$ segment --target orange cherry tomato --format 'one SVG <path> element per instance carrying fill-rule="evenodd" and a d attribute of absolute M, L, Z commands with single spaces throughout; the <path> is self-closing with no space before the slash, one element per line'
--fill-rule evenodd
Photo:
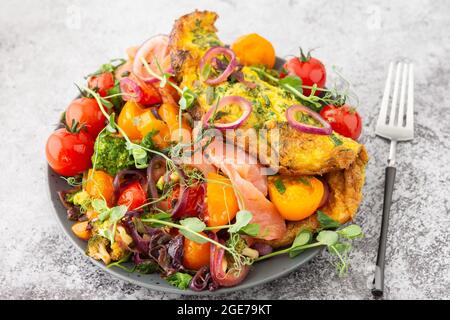
<path fill-rule="evenodd" d="M 110 207 L 113 204 L 114 196 L 113 177 L 109 175 L 103 171 L 96 169 L 94 173 L 91 168 L 87 174 L 86 180 L 85 189 L 91 197 L 105 200 Z"/>
<path fill-rule="evenodd" d="M 119 115 L 118 120 L 118 124 L 120 128 L 124 130 L 127 136 L 132 140 L 139 140 L 143 137 L 141 133 L 136 126 L 139 124 L 139 118 L 141 114 L 145 111 L 140 104 L 133 101 L 127 101 L 123 107 Z"/>
<path fill-rule="evenodd" d="M 153 113 L 151 109 L 148 109 L 140 115 L 138 123 L 137 128 L 143 138 L 149 133 L 153 131 L 159 132 L 153 136 L 152 139 L 156 146 L 160 149 L 166 148 L 169 144 L 170 140 L 170 131 L 167 125 L 162 121 L 157 119 Z"/>
<path fill-rule="evenodd" d="M 177 105 L 170 103 L 164 103 L 158 108 L 158 113 L 161 118 L 167 125 L 170 131 L 170 135 L 171 141 L 178 141 L 179 137 L 179 108 Z M 186 119 L 182 117 L 181 125 L 183 137 L 183 142 L 186 134 L 189 139 L 191 128 Z"/>
<path fill-rule="evenodd" d="M 133 210 L 143 205 L 146 201 L 147 196 L 140 183 L 136 181 L 127 186 L 121 193 L 116 204 L 121 205 L 126 205 L 128 208 L 128 210 Z"/>
<path fill-rule="evenodd" d="M 213 172 L 210 172 L 207 177 L 207 211 L 205 219 L 208 226 L 219 226 L 229 224 L 233 218 L 234 219 L 239 209 L 237 200 L 230 180 L 223 176 Z"/>
<path fill-rule="evenodd" d="M 89 221 L 84 221 L 80 222 L 76 222 L 76 223 L 72 225 L 71 229 L 74 234 L 79 238 L 83 240 L 89 240 L 89 239 L 91 236 L 91 231 L 87 229 Z"/>
<path fill-rule="evenodd" d="M 244 35 L 240 37 L 232 44 L 231 48 L 235 53 L 239 59 L 242 64 L 247 65 L 254 65 L 263 64 L 269 68 L 273 68 L 275 64 L 276 57 L 274 48 L 272 44 L 266 39 L 255 33 L 251 33 L 253 34 Z"/>
<path fill-rule="evenodd" d="M 210 243 L 208 242 L 201 244 L 195 242 L 184 237 L 183 265 L 188 269 L 197 270 L 206 265 L 209 265 L 210 261 Z M 201 234 L 205 235 L 204 233 Z"/>
<path fill-rule="evenodd" d="M 297 221 L 302 220 L 312 215 L 318 208 L 321 202 L 324 192 L 324 187 L 322 182 L 317 178 L 309 176 L 301 176 L 297 177 L 293 176 L 270 176 L 268 186 L 270 199 L 284 219 L 292 221 Z"/>

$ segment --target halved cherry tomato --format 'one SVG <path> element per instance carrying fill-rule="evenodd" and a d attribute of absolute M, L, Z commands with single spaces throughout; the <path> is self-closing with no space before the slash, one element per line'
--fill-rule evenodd
<path fill-rule="evenodd" d="M 201 244 L 195 242 L 184 237 L 183 260 L 183 265 L 188 269 L 197 270 L 206 265 L 209 265 L 210 261 L 210 243 L 208 242 Z M 206 236 L 203 232 L 202 234 Z"/>
<path fill-rule="evenodd" d="M 276 58 L 275 51 L 273 45 L 266 39 L 255 33 L 250 34 L 246 35 L 240 37 L 232 44 L 231 49 L 235 52 L 241 63 L 245 65 L 255 65 L 262 64 L 266 66 L 271 69 L 274 66 Z"/>
<path fill-rule="evenodd" d="M 145 204 L 147 196 L 140 183 L 136 181 L 132 183 L 125 187 L 125 188 L 121 193 L 116 204 L 121 205 L 126 205 L 128 208 L 128 210 L 133 210 Z"/>
<path fill-rule="evenodd" d="M 321 109 L 320 115 L 328 122 L 329 122 L 333 130 L 342 135 L 350 138 L 354 140 L 358 139 L 361 133 L 362 129 L 362 120 L 360 116 L 356 110 L 348 105 L 338 106 L 328 105 Z"/>
<path fill-rule="evenodd" d="M 162 121 L 157 119 L 153 113 L 151 109 L 147 109 L 140 115 L 138 123 L 137 128 L 143 138 L 149 133 L 153 131 L 157 132 L 152 138 L 152 139 L 156 146 L 160 149 L 166 148 L 169 144 L 170 140 L 170 132 L 168 126 Z"/>
<path fill-rule="evenodd" d="M 128 95 L 123 97 L 126 100 L 132 100 L 145 106 L 157 104 L 162 102 L 162 98 L 158 90 L 150 83 L 146 83 L 132 74 L 130 76 L 121 80 L 120 86 L 122 93 Z M 136 91 L 139 91 L 139 94 L 136 94 Z"/>
<path fill-rule="evenodd" d="M 239 209 L 237 200 L 230 180 L 223 176 L 213 172 L 210 172 L 207 177 L 207 212 L 205 217 L 205 221 L 208 226 L 218 226 L 230 224 L 232 219 L 234 219 Z"/>
<path fill-rule="evenodd" d="M 91 236 L 91 232 L 88 228 L 89 221 L 83 221 L 81 222 L 77 222 L 72 225 L 71 229 L 74 234 L 79 238 L 87 241 Z"/>
<path fill-rule="evenodd" d="M 94 75 L 88 78 L 88 87 L 93 90 L 98 92 L 99 95 L 103 97 L 108 95 L 108 90 L 114 87 L 114 77 L 113 73 L 109 72 L 105 72 L 98 75 Z"/>
<path fill-rule="evenodd" d="M 120 128 L 124 130 L 127 136 L 132 140 L 138 140 L 142 139 L 142 135 L 140 131 L 136 128 L 139 123 L 139 118 L 141 114 L 145 111 L 140 104 L 133 101 L 127 101 L 123 107 L 119 115 L 118 120 L 118 124 Z"/>
<path fill-rule="evenodd" d="M 46 156 L 48 163 L 53 170 L 59 174 L 65 176 L 73 176 L 81 173 L 91 167 L 91 158 L 94 151 L 94 140 L 90 135 L 82 130 L 75 132 L 71 132 L 64 128 L 60 128 L 52 133 L 48 139 L 46 145 Z"/>
<path fill-rule="evenodd" d="M 92 198 L 104 199 L 110 207 L 114 202 L 114 191 L 113 182 L 114 178 L 103 171 L 96 169 L 94 173 L 91 168 L 87 174 L 86 178 L 85 189 Z"/>
<path fill-rule="evenodd" d="M 315 83 L 319 88 L 323 88 L 325 86 L 326 78 L 326 71 L 325 67 L 321 61 L 313 57 L 312 58 L 309 52 L 305 57 L 302 50 L 300 57 L 296 57 L 292 58 L 286 62 L 283 66 L 284 71 L 280 75 L 282 78 L 288 75 L 295 75 L 302 79 L 302 84 L 306 86 L 313 86 Z M 303 95 L 310 96 L 311 90 L 307 88 L 303 88 Z M 316 91 L 315 95 L 318 95 L 320 91 Z"/>
<path fill-rule="evenodd" d="M 322 200 L 324 189 L 323 183 L 317 178 L 310 176 L 301 176 L 297 177 L 293 176 L 270 176 L 268 183 L 269 195 L 270 199 L 285 220 L 296 221 L 302 220 L 313 214 L 318 208 Z"/>
<path fill-rule="evenodd" d="M 80 126 L 84 126 L 89 134 L 95 139 L 100 131 L 105 127 L 106 118 L 101 111 L 95 99 L 93 98 L 83 98 L 85 97 L 73 100 L 68 107 L 65 114 L 65 120 L 67 125 L 70 126 L 76 121 Z"/>
<path fill-rule="evenodd" d="M 161 118 L 167 125 L 169 129 L 170 133 L 170 141 L 179 141 L 179 108 L 177 105 L 170 103 L 164 103 L 158 108 L 158 113 Z M 190 138 L 191 127 L 186 119 L 182 116 L 181 126 L 183 137 L 183 141 Z"/>

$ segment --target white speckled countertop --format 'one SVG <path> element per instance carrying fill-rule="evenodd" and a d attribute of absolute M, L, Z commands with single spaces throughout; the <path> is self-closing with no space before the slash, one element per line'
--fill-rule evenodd
<path fill-rule="evenodd" d="M 374 127 L 388 62 L 394 59 L 406 57 L 416 63 L 416 140 L 398 146 L 397 184 L 394 192 L 386 271 L 386 299 L 450 298 L 450 99 L 448 94 L 450 73 L 450 1 L 438 1 L 316 1 L 297 0 L 283 1 L 132 1 L 89 1 L 21 1 L 1 0 L 0 5 L 0 135 L 2 139 L 0 151 L 0 203 L 2 211 L 0 222 L 0 299 L 57 299 L 159 299 L 192 298 L 151 291 L 116 279 L 98 269 L 74 248 L 58 226 L 51 208 L 47 192 L 44 144 L 60 114 L 76 93 L 73 82 L 81 82 L 82 77 L 110 58 L 123 56 L 126 46 L 140 43 L 153 34 L 169 32 L 175 18 L 196 8 L 216 10 L 221 16 L 217 24 L 221 38 L 227 43 L 244 33 L 257 32 L 271 40 L 280 56 L 297 53 L 299 45 L 305 48 L 318 48 L 315 53 L 327 66 L 338 65 L 353 83 L 361 101 L 360 110 L 365 126 L 362 140 L 366 145 L 370 155 L 363 201 L 356 222 L 363 226 L 366 238 L 356 243 L 351 259 L 352 266 L 350 275 L 342 280 L 336 276 L 325 255 L 320 256 L 287 277 L 255 288 L 216 298 L 223 299 L 251 298 L 298 299 L 371 299 L 367 284 L 372 278 L 381 216 L 384 170 L 388 149 L 388 143 L 374 136 Z"/>

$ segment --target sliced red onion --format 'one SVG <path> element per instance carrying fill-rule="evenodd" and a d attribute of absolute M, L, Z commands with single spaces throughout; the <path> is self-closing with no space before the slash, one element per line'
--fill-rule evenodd
<path fill-rule="evenodd" d="M 148 62 L 150 67 L 155 73 L 159 74 L 161 73 L 155 62 L 153 58 L 158 59 L 160 66 L 165 73 L 172 73 L 171 65 L 170 60 L 169 37 L 166 35 L 158 35 L 149 39 L 140 46 L 135 55 L 133 63 L 133 73 L 142 80 L 149 83 L 157 82 L 160 80 L 148 74 L 141 60 L 142 57 Z"/>
<path fill-rule="evenodd" d="M 300 105 L 293 105 L 286 110 L 286 118 L 290 126 L 299 131 L 307 133 L 323 135 L 331 135 L 332 131 L 331 125 L 326 121 L 317 113 L 304 106 Z M 302 112 L 307 114 L 319 122 L 323 127 L 318 127 L 303 123 L 296 120 L 295 115 L 298 112 Z"/>
<path fill-rule="evenodd" d="M 206 84 L 211 85 L 216 85 L 223 82 L 227 80 L 227 79 L 235 69 L 237 65 L 236 55 L 231 49 L 223 47 L 213 47 L 206 52 L 200 61 L 199 66 L 200 70 L 202 70 L 206 64 L 211 64 L 211 61 L 217 61 L 212 59 L 216 58 L 219 54 L 225 56 L 229 61 L 228 65 L 218 77 L 211 79 L 203 79 Z"/>
<path fill-rule="evenodd" d="M 227 268 L 228 263 L 224 254 L 225 250 L 211 243 L 210 250 L 210 267 L 212 279 L 219 285 L 225 287 L 231 287 L 236 285 L 242 282 L 246 277 L 250 269 L 248 265 L 243 266 L 238 274 L 229 272 Z M 210 238 L 222 244 L 225 242 L 223 240 L 219 240 L 216 234 L 211 232 L 209 235 Z"/>
<path fill-rule="evenodd" d="M 257 242 L 252 245 L 251 248 L 257 250 L 259 254 L 259 256 L 263 256 L 273 252 L 273 248 L 269 245 L 268 244 L 260 243 Z"/>
<path fill-rule="evenodd" d="M 141 184 L 142 187 L 145 192 L 147 191 L 147 180 L 143 172 L 137 170 L 125 169 L 126 170 L 119 171 L 114 178 L 113 185 L 114 189 L 114 193 L 117 199 L 120 196 L 121 190 L 132 182 L 137 181 Z"/>
<path fill-rule="evenodd" d="M 143 92 L 139 85 L 128 77 L 125 77 L 120 80 L 120 89 L 123 94 L 122 99 L 125 101 L 131 101 L 140 102 L 143 98 Z"/>
<path fill-rule="evenodd" d="M 321 201 L 318 207 L 319 208 L 321 208 L 325 206 L 328 202 L 330 194 L 330 188 L 328 182 L 324 179 L 320 179 L 323 184 L 324 188 L 324 193 Z"/>
<path fill-rule="evenodd" d="M 196 217 L 203 212 L 204 203 L 204 199 L 206 194 L 206 187 L 204 183 L 196 186 L 192 186 L 186 187 L 184 184 L 184 178 L 180 182 L 180 192 L 176 202 L 173 207 L 171 212 L 173 219 L 178 219 L 186 217 Z"/>
<path fill-rule="evenodd" d="M 223 106 L 230 104 L 238 104 L 242 110 L 242 114 L 240 118 L 233 122 L 224 124 L 220 123 L 214 123 L 214 127 L 221 130 L 230 129 L 234 129 L 240 126 L 244 122 L 245 122 L 250 115 L 252 111 L 252 104 L 247 100 L 239 96 L 226 96 L 220 100 L 218 105 L 215 105 L 210 108 L 203 118 L 203 123 L 205 127 L 209 127 L 209 121 L 214 114 L 216 110 L 220 109 Z"/>

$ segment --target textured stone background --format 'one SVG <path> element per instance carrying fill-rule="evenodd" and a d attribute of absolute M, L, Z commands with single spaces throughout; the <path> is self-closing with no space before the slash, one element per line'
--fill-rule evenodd
<path fill-rule="evenodd" d="M 221 15 L 218 25 L 220 35 L 225 42 L 232 42 L 238 35 L 256 31 L 272 41 L 281 56 L 296 54 L 299 45 L 308 48 L 318 47 L 316 54 L 327 66 L 338 65 L 352 82 L 361 99 L 360 111 L 364 120 L 364 141 L 371 156 L 364 193 L 365 197 L 356 220 L 364 229 L 367 237 L 357 243 L 351 259 L 352 267 L 350 276 L 344 279 L 336 277 L 324 254 L 288 276 L 260 287 L 217 298 L 224 299 L 250 298 L 301 299 L 371 299 L 367 285 L 375 259 L 381 212 L 384 168 L 388 151 L 388 143 L 374 136 L 374 126 L 388 62 L 394 59 L 407 57 L 416 63 L 416 139 L 411 143 L 400 144 L 398 148 L 398 174 L 393 206 L 386 271 L 386 299 L 450 298 L 450 169 L 449 56 L 450 48 L 450 2 L 446 1 L 316 1 L 200 1 L 85 1 L 1 1 L 0 5 L 0 135 L 2 139 L 0 151 L 0 204 L 2 209 L 0 223 L 0 298 L 33 299 L 77 298 L 162 299 L 185 298 L 175 295 L 167 295 L 128 284 L 100 271 L 75 249 L 59 228 L 49 203 L 45 178 L 46 165 L 44 153 L 45 142 L 61 112 L 77 92 L 72 84 L 110 58 L 122 56 L 127 46 L 140 43 L 153 34 L 170 32 L 173 19 L 196 8 L 216 10 Z"/>

